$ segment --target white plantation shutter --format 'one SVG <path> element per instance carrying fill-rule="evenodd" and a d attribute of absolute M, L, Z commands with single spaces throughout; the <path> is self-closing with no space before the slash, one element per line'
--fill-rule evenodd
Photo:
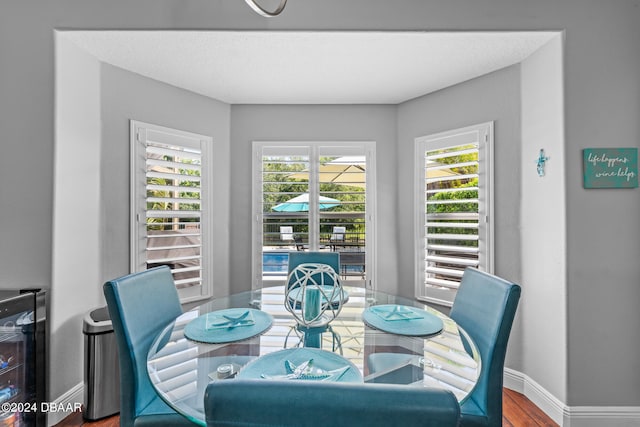
<path fill-rule="evenodd" d="M 283 142 L 253 141 L 253 209 L 255 221 L 253 227 L 253 286 L 257 288 L 286 283 L 288 252 L 328 250 L 340 252 L 342 281 L 348 280 L 351 286 L 373 286 L 373 273 L 365 267 L 371 262 L 371 246 L 374 239 L 373 215 L 369 214 L 375 201 L 374 195 L 367 190 L 374 185 L 375 143 L 367 141 L 299 142 L 293 141 Z M 342 228 L 342 234 L 335 233 Z"/>
<path fill-rule="evenodd" d="M 284 245 L 288 247 L 295 243 L 295 238 L 300 242 L 309 242 L 309 235 L 311 231 L 308 226 L 310 216 L 309 211 L 277 211 L 280 201 L 292 199 L 303 194 L 310 195 L 309 182 L 287 183 L 287 179 L 294 173 L 309 169 L 310 161 L 310 151 L 308 147 L 285 147 L 264 145 L 261 149 L 260 168 L 259 173 L 262 193 L 260 213 L 262 220 L 261 229 L 262 227 L 260 248 L 272 246 Z M 283 241 L 281 232 L 291 230 L 291 236 L 290 240 Z M 308 204 L 314 203 L 309 198 Z"/>
<path fill-rule="evenodd" d="M 451 306 L 465 268 L 472 267 L 487 271 L 492 271 L 491 228 L 490 204 L 491 198 L 491 123 L 420 138 L 416 139 L 416 176 L 419 183 L 417 199 L 419 200 L 416 223 L 419 237 L 417 241 L 417 298 Z"/>
<path fill-rule="evenodd" d="M 154 347 L 149 352 L 154 355 L 148 360 L 147 366 L 153 382 L 160 392 L 174 399 L 181 399 L 194 398 L 198 392 L 198 348 L 182 337 L 182 332 L 185 326 L 196 317 L 196 312 L 188 312 L 176 319 L 175 327 L 162 348 L 158 350 Z"/>
<path fill-rule="evenodd" d="M 210 294 L 210 287 L 207 282 L 208 274 L 205 260 L 208 247 L 207 235 L 208 227 L 205 208 L 209 189 L 208 181 L 207 160 L 211 139 L 205 136 L 132 121 L 132 232 L 133 271 L 140 271 L 165 264 L 170 267 L 182 300 L 196 299 Z"/>

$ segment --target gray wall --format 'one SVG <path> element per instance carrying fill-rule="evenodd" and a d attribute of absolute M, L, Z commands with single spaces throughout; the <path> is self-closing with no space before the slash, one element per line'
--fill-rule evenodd
<path fill-rule="evenodd" d="M 399 291 L 406 296 L 412 296 L 415 289 L 414 212 L 406 206 L 414 206 L 414 158 L 415 138 L 490 121 L 494 122 L 494 242 L 495 273 L 510 280 L 521 283 L 522 260 L 520 253 L 520 167 L 521 149 L 520 104 L 520 66 L 516 65 L 498 71 L 401 104 L 398 109 L 398 164 L 398 182 L 399 186 L 397 207 L 399 251 Z M 518 371 L 522 371 L 520 340 L 515 339 L 510 342 L 507 365 Z M 513 336 L 520 336 L 516 326 Z"/>
<path fill-rule="evenodd" d="M 102 299 L 97 285 L 100 281 L 101 246 L 100 177 L 101 173 L 100 158 L 101 125 L 100 110 L 100 65 L 97 60 L 64 40 L 57 39 L 56 88 L 56 140 L 62 142 L 55 145 L 55 163 L 54 176 L 47 180 L 55 182 L 51 225 L 53 229 L 53 264 L 49 316 L 51 335 L 49 350 L 51 366 L 64 367 L 55 373 L 64 373 L 51 382 L 49 389 L 57 396 L 77 386 L 81 372 L 77 367 L 82 365 L 82 337 L 79 333 L 83 315 L 90 308 L 96 307 Z"/>
<path fill-rule="evenodd" d="M 395 230 L 395 211 L 397 191 L 396 168 L 396 106 L 261 106 L 237 105 L 232 107 L 231 122 L 231 162 L 233 166 L 231 173 L 231 205 L 233 209 L 230 226 L 233 236 L 230 243 L 231 269 L 236 285 L 247 291 L 251 286 L 251 270 L 246 268 L 251 262 L 251 194 L 253 182 L 251 169 L 252 141 L 376 141 L 376 193 L 377 203 L 376 220 L 377 258 L 379 262 L 375 267 L 379 290 L 388 289 L 397 282 L 397 240 Z"/>
<path fill-rule="evenodd" d="M 129 120 L 133 119 L 212 136 L 214 159 L 226 159 L 215 163 L 214 182 L 225 182 L 214 188 L 213 197 L 223 202 L 212 214 L 213 223 L 217 225 L 212 249 L 214 286 L 221 296 L 229 293 L 228 223 L 229 219 L 228 198 L 230 106 L 224 103 L 171 86 L 101 63 L 76 47 L 61 34 L 56 39 L 58 57 L 56 79 L 56 139 L 53 258 L 52 293 L 50 313 L 51 323 L 50 365 L 56 368 L 50 383 L 50 394 L 54 400 L 82 381 L 83 345 L 81 333 L 82 318 L 88 310 L 105 304 L 101 284 L 107 280 L 130 272 L 129 246 L 130 135 Z"/>
<path fill-rule="evenodd" d="M 398 164 L 412 165 L 414 141 L 416 137 L 494 120 L 494 217 L 495 273 L 522 285 L 523 293 L 507 356 L 506 366 L 528 375 L 562 402 L 566 397 L 566 297 L 565 278 L 566 246 L 564 242 L 566 227 L 564 204 L 565 192 L 563 169 L 564 163 L 564 145 L 562 79 L 562 37 L 558 36 L 521 64 L 400 104 L 398 126 Z M 414 258 L 412 211 L 404 208 L 411 205 L 414 193 L 410 191 L 414 175 L 411 167 L 399 167 L 398 172 L 399 189 L 398 217 L 400 290 L 410 296 L 413 291 Z M 547 155 L 554 156 L 544 179 L 538 178 L 535 161 L 540 148 L 545 148 Z M 549 349 L 543 352 L 536 348 Z"/>
<path fill-rule="evenodd" d="M 106 220 L 102 222 L 102 253 L 111 255 L 101 257 L 102 278 L 107 279 L 128 273 L 130 269 L 129 247 L 130 243 L 129 234 L 130 208 L 129 204 L 130 166 L 129 123 L 130 119 L 210 136 L 213 140 L 214 174 L 213 178 L 214 186 L 212 195 L 216 208 L 211 214 L 216 238 L 212 247 L 214 285 L 219 295 L 228 295 L 229 259 L 228 251 L 229 231 L 229 193 L 228 177 L 230 172 L 229 155 L 230 105 L 152 80 L 109 65 L 103 65 L 101 76 L 101 107 L 102 129 L 101 174 L 102 215 Z"/>
<path fill-rule="evenodd" d="M 401 104 L 398 111 L 398 163 L 403 166 L 398 168 L 399 191 L 397 208 L 398 226 L 400 268 L 399 268 L 401 292 L 408 296 L 413 295 L 415 265 L 414 244 L 414 213 L 406 206 L 413 206 L 414 156 L 415 138 L 494 120 L 494 165 L 495 181 L 494 185 L 495 201 L 495 272 L 510 280 L 519 281 L 521 268 L 519 248 L 520 244 L 518 226 L 520 199 L 513 196 L 518 194 L 521 145 L 520 114 L 520 67 L 516 65 Z"/>
<path fill-rule="evenodd" d="M 566 401 L 567 354 L 566 313 L 566 210 L 563 202 L 567 196 L 564 172 L 565 148 L 563 109 L 562 36 L 558 36 L 521 63 L 521 103 L 522 151 L 520 167 L 520 214 L 519 218 L 522 296 L 517 326 L 520 339 L 522 359 L 519 370 L 526 373 L 559 400 Z M 538 177 L 536 160 L 542 148 L 548 158 L 544 177 Z M 541 347 L 548 351 L 535 351 Z"/>
<path fill-rule="evenodd" d="M 404 30 L 565 30 L 565 162 L 567 234 L 566 315 L 567 367 L 565 404 L 578 407 L 640 405 L 640 358 L 636 357 L 640 342 L 640 311 L 636 308 L 640 297 L 640 260 L 639 190 L 586 190 L 582 188 L 581 149 L 591 147 L 639 146 L 640 136 L 640 49 L 640 10 L 638 0 L 541 0 L 533 2 L 506 0 L 452 0 L 444 3 L 431 0 L 373 0 L 291 2 L 280 19 L 266 20 L 256 15 L 241 1 L 215 0 L 208 2 L 186 0 L 178 3 L 171 0 L 110 1 L 86 0 L 7 0 L 0 5 L 0 125 L 3 151 L 0 161 L 0 233 L 3 237 L 0 249 L 0 286 L 6 288 L 19 285 L 50 287 L 52 282 L 53 153 L 56 140 L 54 126 L 54 28 L 102 29 L 109 28 L 205 29 Z M 77 370 L 58 365 L 51 379 L 54 390 L 60 390 L 61 378 L 79 376 Z M 81 307 L 85 303 L 79 287 L 52 289 L 52 293 L 61 292 L 60 299 L 71 299 Z M 556 349 L 542 348 L 525 335 L 517 338 L 531 357 Z M 544 370 L 545 359 L 539 358 L 537 371 Z M 230 204 L 231 213 L 246 206 Z M 30 176 L 25 176 L 25 165 L 29 165 Z M 398 168 L 404 167 L 398 154 Z M 84 273 L 95 278 L 96 271 Z M 88 281 L 83 287 L 96 286 Z"/>

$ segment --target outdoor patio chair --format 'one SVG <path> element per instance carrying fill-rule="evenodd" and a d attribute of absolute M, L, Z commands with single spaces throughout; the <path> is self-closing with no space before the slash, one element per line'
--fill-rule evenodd
<path fill-rule="evenodd" d="M 286 243 L 287 244 L 292 244 L 294 241 L 293 227 L 291 226 L 280 226 L 280 240 Z"/>
<path fill-rule="evenodd" d="M 304 251 L 308 249 L 309 248 L 305 247 L 302 237 L 294 235 L 294 240 L 297 252 L 298 251 Z"/>
<path fill-rule="evenodd" d="M 360 276 L 363 280 L 365 276 L 365 252 L 340 252 L 340 261 L 342 269 L 341 275 L 346 279 L 349 276 Z"/>
<path fill-rule="evenodd" d="M 342 226 L 334 226 L 332 234 L 330 237 L 330 242 L 332 250 L 336 251 L 336 247 L 340 245 L 344 246 L 345 239 L 346 227 Z"/>

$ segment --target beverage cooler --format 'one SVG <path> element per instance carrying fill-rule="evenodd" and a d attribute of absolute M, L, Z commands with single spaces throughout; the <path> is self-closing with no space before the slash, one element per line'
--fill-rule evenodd
<path fill-rule="evenodd" d="M 34 290 L 0 290 L 0 427 L 17 427 L 46 426 L 46 413 L 40 410 L 46 399 L 46 355 L 45 351 L 46 329 L 46 291 Z"/>

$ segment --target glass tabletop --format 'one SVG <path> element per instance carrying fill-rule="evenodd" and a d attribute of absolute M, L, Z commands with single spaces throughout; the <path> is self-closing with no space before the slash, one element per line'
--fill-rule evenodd
<path fill-rule="evenodd" d="M 413 300 L 356 287 L 344 287 L 348 297 L 336 318 L 324 326 L 308 328 L 300 325 L 286 308 L 284 286 L 277 286 L 233 295 L 208 302 L 184 313 L 166 327 L 154 341 L 148 354 L 147 368 L 152 384 L 164 401 L 180 413 L 200 425 L 205 425 L 204 394 L 206 386 L 213 381 L 229 381 L 236 377 L 246 377 L 258 367 L 268 365 L 266 360 L 277 359 L 278 369 L 284 370 L 288 362 L 305 363 L 294 359 L 295 349 L 320 357 L 325 354 L 332 364 L 325 371 L 316 370 L 331 380 L 329 368 L 336 368 L 335 359 L 344 359 L 344 365 L 360 371 L 338 376 L 340 381 L 363 381 L 367 383 L 393 383 L 416 387 L 437 387 L 450 389 L 462 403 L 475 386 L 481 370 L 480 356 L 473 341 L 451 318 L 436 310 Z M 405 335 L 383 331 L 372 313 L 400 304 L 402 311 L 394 310 L 384 317 L 391 319 L 407 315 L 402 310 L 415 310 L 409 318 L 423 317 L 436 318 L 442 322 L 442 331 L 428 336 Z M 235 324 L 256 320 L 251 326 L 254 330 L 245 329 L 251 336 L 228 342 L 210 343 L 189 339 L 189 329 L 209 319 L 218 318 L 220 314 L 232 314 L 228 319 Z M 271 319 L 270 326 L 258 322 L 266 317 Z M 398 328 L 399 322 L 389 322 L 394 328 Z M 246 309 L 241 314 L 230 309 Z M 266 372 L 261 378 L 271 378 Z"/>

